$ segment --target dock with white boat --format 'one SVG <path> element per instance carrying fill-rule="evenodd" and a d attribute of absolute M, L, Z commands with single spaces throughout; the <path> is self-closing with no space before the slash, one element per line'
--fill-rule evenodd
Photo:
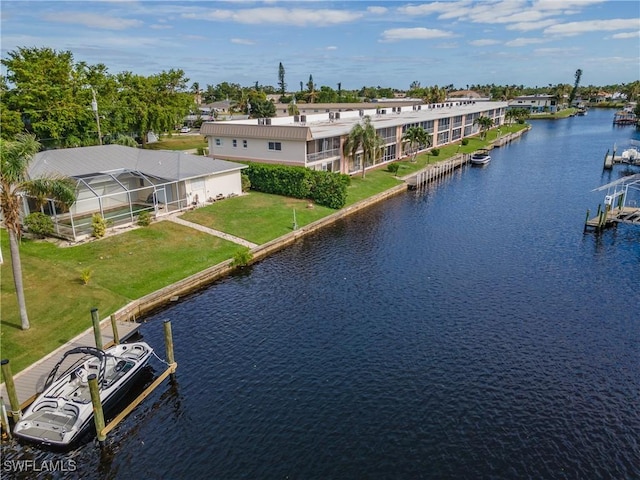
<path fill-rule="evenodd" d="M 612 169 L 614 165 L 619 164 L 640 165 L 640 141 L 630 140 L 630 145 L 625 148 L 619 149 L 614 144 L 612 154 L 608 149 L 605 155 L 603 169 Z"/>
<path fill-rule="evenodd" d="M 65 352 L 71 349 L 82 346 L 95 346 L 94 330 L 90 328 L 67 343 L 31 366 L 12 376 L 21 409 L 27 408 L 42 390 L 46 379 L 51 370 L 62 358 Z M 132 321 L 117 321 L 116 325 L 120 342 L 127 339 L 139 331 L 140 324 Z M 100 326 L 103 340 L 106 347 L 114 344 L 114 335 L 112 324 L 107 320 L 102 322 Z M 7 405 L 9 399 L 5 383 L 0 386 L 0 395 Z"/>

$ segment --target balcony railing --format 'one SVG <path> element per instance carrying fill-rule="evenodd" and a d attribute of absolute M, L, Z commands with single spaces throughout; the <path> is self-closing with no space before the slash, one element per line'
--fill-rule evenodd
<path fill-rule="evenodd" d="M 307 163 L 315 162 L 316 161 L 334 157 L 340 157 L 340 148 L 336 148 L 332 149 L 314 153 L 307 154 Z"/>

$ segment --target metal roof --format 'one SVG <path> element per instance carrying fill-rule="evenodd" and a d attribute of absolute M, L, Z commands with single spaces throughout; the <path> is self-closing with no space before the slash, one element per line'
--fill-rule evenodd
<path fill-rule="evenodd" d="M 245 165 L 203 156 L 186 154 L 181 152 L 160 150 L 148 150 L 118 145 L 95 146 L 49 150 L 37 153 L 29 167 L 28 175 L 33 178 L 56 175 L 68 177 L 80 177 L 112 172 L 118 170 L 129 170 L 136 171 L 168 181 L 176 181 L 213 174 L 239 170 L 246 167 Z"/>
<path fill-rule="evenodd" d="M 237 121 L 203 122 L 199 133 L 207 137 L 212 136 L 246 138 L 256 138 L 276 140 L 290 140 L 305 141 L 343 135 L 347 135 L 354 125 L 362 119 L 355 112 L 349 112 L 351 115 L 331 120 L 327 113 L 323 114 L 307 115 L 305 123 L 294 123 L 294 116 L 274 118 L 275 125 L 256 125 L 257 119 L 252 119 Z M 398 113 L 392 111 L 388 105 L 382 104 L 363 104 L 370 110 L 363 110 L 364 115 L 369 115 L 376 129 L 398 126 L 426 121 L 484 112 L 508 107 L 508 102 L 472 102 L 459 105 L 445 105 L 429 108 L 423 107 L 419 110 L 411 110 Z M 379 109 L 388 112 L 378 114 L 372 109 Z"/>

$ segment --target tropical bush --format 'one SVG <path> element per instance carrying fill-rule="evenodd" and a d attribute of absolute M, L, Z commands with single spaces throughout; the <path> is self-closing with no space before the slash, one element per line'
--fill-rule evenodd
<path fill-rule="evenodd" d="M 392 163 L 387 166 L 387 170 L 395 175 L 396 175 L 400 167 L 401 166 L 397 163 Z"/>
<path fill-rule="evenodd" d="M 149 212 L 147 211 L 143 211 L 139 213 L 137 223 L 140 226 L 145 227 L 150 225 L 151 221 L 151 216 Z"/>
<path fill-rule="evenodd" d="M 92 216 L 92 233 L 94 237 L 98 238 L 102 238 L 106 233 L 107 226 L 107 222 L 99 213 L 94 213 Z"/>
<path fill-rule="evenodd" d="M 243 192 L 248 192 L 251 188 L 251 183 L 250 179 L 248 175 L 242 172 L 241 177 L 241 187 Z"/>
<path fill-rule="evenodd" d="M 430 151 L 431 155 L 435 156 L 439 156 L 440 152 L 440 150 L 439 148 L 435 148 Z"/>
<path fill-rule="evenodd" d="M 50 217 L 40 212 L 35 212 L 30 214 L 25 218 L 24 223 L 25 226 L 29 232 L 40 238 L 50 235 L 54 232 L 54 227 L 53 222 Z"/>
<path fill-rule="evenodd" d="M 462 139 L 461 144 L 464 146 L 468 145 L 469 141 L 467 138 L 463 138 L 465 139 Z"/>
<path fill-rule="evenodd" d="M 253 256 L 249 249 L 245 249 L 236 251 L 233 256 L 233 259 L 231 265 L 234 266 L 245 266 L 249 264 L 253 258 Z"/>
<path fill-rule="evenodd" d="M 87 285 L 91 279 L 92 271 L 90 268 L 84 268 L 80 273 L 81 279 L 84 285 Z"/>

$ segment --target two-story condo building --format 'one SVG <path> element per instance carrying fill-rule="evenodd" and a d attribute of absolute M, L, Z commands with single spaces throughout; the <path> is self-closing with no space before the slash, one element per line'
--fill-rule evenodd
<path fill-rule="evenodd" d="M 355 158 L 344 157 L 343 145 L 353 126 L 366 116 L 370 117 L 378 135 L 384 140 L 384 151 L 376 165 L 364 165 L 369 168 L 405 157 L 403 136 L 408 128 L 419 125 L 431 135 L 433 148 L 459 141 L 463 138 L 477 134 L 480 128 L 476 121 L 481 115 L 491 118 L 496 126 L 503 125 L 508 102 L 481 102 L 465 101 L 423 105 L 391 106 L 366 104 L 365 109 L 283 117 L 202 123 L 201 132 L 208 140 L 209 155 L 216 158 L 243 160 L 267 163 L 275 163 L 352 174 L 362 170 L 362 155 L 357 154 Z"/>
<path fill-rule="evenodd" d="M 531 113 L 540 113 L 545 112 L 554 113 L 559 110 L 559 104 L 558 99 L 556 96 L 544 94 L 538 95 L 525 95 L 516 97 L 509 102 L 509 108 L 512 109 L 518 108 L 527 110 Z"/>

